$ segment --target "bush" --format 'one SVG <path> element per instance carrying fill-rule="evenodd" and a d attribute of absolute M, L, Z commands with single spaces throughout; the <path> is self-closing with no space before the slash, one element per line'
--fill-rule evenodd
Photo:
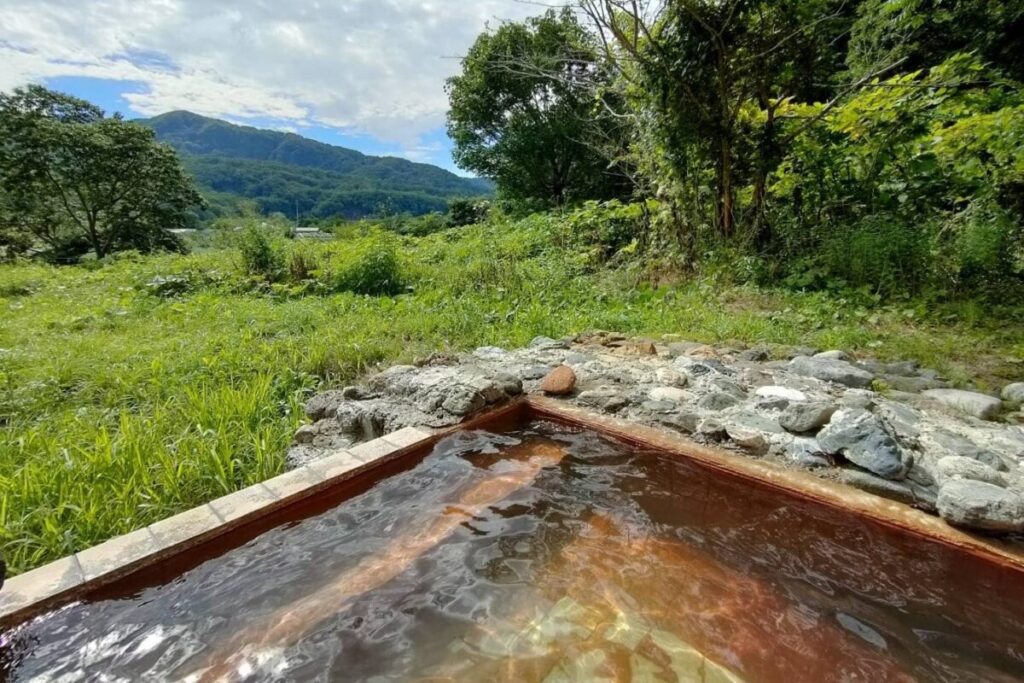
<path fill-rule="evenodd" d="M 269 283 L 279 279 L 284 267 L 284 251 L 275 245 L 266 231 L 259 228 L 250 226 L 243 232 L 239 242 L 239 246 L 245 271 L 251 275 L 264 277 Z"/>
<path fill-rule="evenodd" d="M 394 241 L 379 233 L 375 233 L 366 238 L 347 244 L 345 252 L 337 255 L 331 260 L 329 280 L 333 291 L 344 291 L 373 296 L 393 296 L 399 294 L 406 288 Z"/>

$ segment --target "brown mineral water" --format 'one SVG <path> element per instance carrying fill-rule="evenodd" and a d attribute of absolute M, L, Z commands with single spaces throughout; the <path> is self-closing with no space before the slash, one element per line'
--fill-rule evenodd
<path fill-rule="evenodd" d="M 797 683 L 803 681 L 1024 681 L 1024 572 L 693 464 L 684 458 L 627 447 L 587 431 L 537 422 L 502 433 L 467 432 L 445 439 L 422 463 L 321 514 L 277 527 L 168 581 L 57 609 L 0 636 L 0 668 L 9 680 L 498 681 L 732 681 Z"/>

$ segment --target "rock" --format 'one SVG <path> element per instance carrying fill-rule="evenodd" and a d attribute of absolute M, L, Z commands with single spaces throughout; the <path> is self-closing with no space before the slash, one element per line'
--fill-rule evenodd
<path fill-rule="evenodd" d="M 946 383 L 933 379 L 923 377 L 913 376 L 889 375 L 881 375 L 880 379 L 892 390 L 909 393 L 920 393 L 931 389 L 944 388 Z"/>
<path fill-rule="evenodd" d="M 955 479 L 945 482 L 940 489 L 937 502 L 938 514 L 950 524 L 967 528 L 999 532 L 1024 532 L 1024 499 L 1018 494 L 992 484 L 968 479 Z"/>
<path fill-rule="evenodd" d="M 876 407 L 875 398 L 875 394 L 871 391 L 860 389 L 850 389 L 845 391 L 840 400 L 843 407 L 847 408 L 871 411 Z"/>
<path fill-rule="evenodd" d="M 978 461 L 1001 473 L 1009 470 L 1002 456 L 983 448 L 966 438 L 944 430 L 936 430 L 930 434 L 931 441 L 938 446 L 953 455 L 964 456 Z"/>
<path fill-rule="evenodd" d="M 814 347 L 796 345 L 798 346 L 785 347 L 779 350 L 781 351 L 780 355 L 787 360 L 791 360 L 797 357 L 804 356 L 811 357 L 818 353 L 818 349 Z"/>
<path fill-rule="evenodd" d="M 344 399 L 341 391 L 335 390 L 330 390 L 313 396 L 305 405 L 304 408 L 307 417 L 314 421 L 334 416 L 338 406 Z"/>
<path fill-rule="evenodd" d="M 827 424 L 837 409 L 834 405 L 823 402 L 815 402 L 803 403 L 797 402 L 790 404 L 782 413 L 779 419 L 781 426 L 794 433 L 804 433 L 816 431 Z"/>
<path fill-rule="evenodd" d="M 674 358 L 683 356 L 692 349 L 703 346 L 702 344 L 684 341 L 679 341 L 677 342 L 672 342 L 667 345 L 668 355 L 669 357 Z"/>
<path fill-rule="evenodd" d="M 816 439 L 810 438 L 797 437 L 787 444 L 783 450 L 785 457 L 794 464 L 805 469 L 813 469 L 831 466 L 831 462 L 823 452 Z"/>
<path fill-rule="evenodd" d="M 473 353 L 474 356 L 483 360 L 498 360 L 502 359 L 508 355 L 507 351 L 499 347 L 489 346 L 484 346 L 476 349 Z"/>
<path fill-rule="evenodd" d="M 758 387 L 755 393 L 758 397 L 773 398 L 781 398 L 790 401 L 807 401 L 808 397 L 805 393 L 798 390 L 782 386 L 773 385 Z"/>
<path fill-rule="evenodd" d="M 551 370 L 550 366 L 535 365 L 524 368 L 518 373 L 521 379 L 525 381 L 531 381 L 540 379 L 547 375 Z"/>
<path fill-rule="evenodd" d="M 690 349 L 686 353 L 686 355 L 692 358 L 719 360 L 720 355 L 714 347 L 707 345 L 701 345 Z"/>
<path fill-rule="evenodd" d="M 1024 381 L 1007 385 L 1002 390 L 1001 395 L 1002 399 L 1007 402 L 1013 404 L 1024 404 Z"/>
<path fill-rule="evenodd" d="M 604 386 L 594 389 L 582 392 L 578 395 L 577 399 L 581 404 L 600 409 L 607 412 L 614 413 L 629 405 L 629 400 L 616 390 L 610 387 Z"/>
<path fill-rule="evenodd" d="M 557 367 L 546 375 L 542 381 L 540 388 L 545 394 L 556 396 L 562 396 L 571 394 L 576 384 L 576 376 L 573 370 L 567 366 L 562 365 Z"/>
<path fill-rule="evenodd" d="M 826 453 L 843 455 L 846 459 L 862 468 L 887 479 L 904 479 L 911 464 L 910 458 L 905 456 L 892 436 L 888 433 L 879 419 L 867 411 L 859 409 L 844 409 L 838 411 L 832 416 L 831 420 L 818 435 L 818 442 Z"/>
<path fill-rule="evenodd" d="M 960 479 L 966 479 L 984 482 L 1006 488 L 1007 480 L 997 471 L 985 464 L 971 458 L 962 456 L 946 456 L 937 461 L 936 469 L 940 484 L 951 480 Z"/>
<path fill-rule="evenodd" d="M 829 350 L 814 354 L 812 357 L 814 358 L 844 361 L 848 362 L 852 360 L 850 356 L 845 351 L 839 350 Z"/>
<path fill-rule="evenodd" d="M 474 388 L 466 385 L 457 385 L 450 389 L 441 404 L 441 408 L 449 414 L 460 417 L 467 416 L 480 410 L 487 405 L 488 401 L 483 391 Z"/>
<path fill-rule="evenodd" d="M 742 425 L 729 423 L 725 427 L 726 434 L 732 441 L 745 450 L 757 455 L 763 455 L 768 451 L 769 443 L 760 431 Z"/>
<path fill-rule="evenodd" d="M 536 336 L 528 345 L 530 349 L 549 350 L 569 349 L 569 345 L 565 340 L 557 340 L 544 336 Z"/>
<path fill-rule="evenodd" d="M 668 414 L 655 414 L 654 418 L 657 423 L 687 434 L 691 434 L 696 431 L 701 421 L 701 417 L 697 413 L 689 412 L 672 412 Z"/>
<path fill-rule="evenodd" d="M 344 388 L 341 393 L 343 399 L 356 401 L 367 400 L 378 397 L 379 394 L 357 385 L 352 385 Z"/>
<path fill-rule="evenodd" d="M 922 395 L 968 415 L 985 420 L 992 420 L 998 415 L 1002 407 L 1001 401 L 997 398 L 988 395 L 970 391 L 951 389 L 933 389 L 924 391 Z"/>
<path fill-rule="evenodd" d="M 839 478 L 845 484 L 879 496 L 931 511 L 935 511 L 936 495 L 934 491 L 917 485 L 911 482 L 899 482 L 881 478 L 867 472 L 855 469 L 844 469 Z"/>
<path fill-rule="evenodd" d="M 697 401 L 697 407 L 703 410 L 710 411 L 720 411 L 740 403 L 740 399 L 730 394 L 718 391 L 714 391 L 703 396 Z"/>
<path fill-rule="evenodd" d="M 747 397 L 747 391 L 737 382 L 725 376 L 713 376 L 708 382 L 709 386 L 730 395 L 739 400 L 745 400 Z"/>
<path fill-rule="evenodd" d="M 664 385 L 679 388 L 687 386 L 688 380 L 686 375 L 672 368 L 666 367 L 659 367 L 655 372 L 655 376 L 658 382 Z"/>
<path fill-rule="evenodd" d="M 318 434 L 318 430 L 315 425 L 307 424 L 299 427 L 293 438 L 295 444 L 306 444 L 311 443 Z"/>
<path fill-rule="evenodd" d="M 826 358 L 799 356 L 790 361 L 789 368 L 794 373 L 840 384 L 852 387 L 865 388 L 869 387 L 874 378 L 872 374 L 845 361 Z"/>
<path fill-rule="evenodd" d="M 762 362 L 766 361 L 770 358 L 771 352 L 770 348 L 765 345 L 759 345 L 740 352 L 736 357 L 740 360 L 752 362 Z"/>
<path fill-rule="evenodd" d="M 690 394 L 681 389 L 673 387 L 658 387 L 651 390 L 648 395 L 651 400 L 656 401 L 667 401 L 677 403 L 686 403 L 690 398 Z"/>
<path fill-rule="evenodd" d="M 641 403 L 640 408 L 642 411 L 653 414 L 660 414 L 673 413 L 678 410 L 678 405 L 675 401 L 659 400 L 648 400 Z"/>
<path fill-rule="evenodd" d="M 699 360 L 691 358 L 687 356 L 680 356 L 675 359 L 674 364 L 676 369 L 686 374 L 690 380 L 705 376 L 722 372 L 722 365 L 716 361 L 710 360 Z"/>

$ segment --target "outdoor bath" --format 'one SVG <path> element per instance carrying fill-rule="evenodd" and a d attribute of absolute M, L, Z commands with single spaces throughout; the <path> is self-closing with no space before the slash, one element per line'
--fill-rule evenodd
<path fill-rule="evenodd" d="M 910 510 L 904 515 L 853 490 L 845 498 L 822 483 L 773 481 L 730 454 L 662 440 L 653 430 L 594 419 L 537 399 L 504 406 L 455 430 L 402 444 L 365 443 L 363 459 L 323 461 L 266 483 L 267 499 L 241 507 L 213 502 L 218 521 L 162 553 L 129 548 L 105 585 L 89 587 L 88 576 L 99 561 L 82 552 L 77 559 L 86 583 L 68 587 L 50 610 L 24 607 L 21 622 L 3 633 L 0 665 L 8 680 L 505 680 L 509 681 L 634 680 L 695 681 L 1012 681 L 1024 678 L 1023 566 L 1014 549 L 936 531 Z"/>

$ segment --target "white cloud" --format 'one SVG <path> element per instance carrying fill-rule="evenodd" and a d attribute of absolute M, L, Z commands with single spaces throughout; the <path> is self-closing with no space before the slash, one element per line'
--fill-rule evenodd
<path fill-rule="evenodd" d="M 80 76 L 142 82 L 144 91 L 124 95 L 133 110 L 144 116 L 185 108 L 205 115 L 234 118 L 269 117 L 293 126 L 322 125 L 375 136 L 404 146 L 409 157 L 429 154 L 419 141 L 422 134 L 443 124 L 447 104 L 443 81 L 458 70 L 458 60 L 486 24 L 536 14 L 540 8 L 511 0 L 291 0 L 285 3 L 237 0 L 0 0 L 0 90 L 57 76 Z"/>

